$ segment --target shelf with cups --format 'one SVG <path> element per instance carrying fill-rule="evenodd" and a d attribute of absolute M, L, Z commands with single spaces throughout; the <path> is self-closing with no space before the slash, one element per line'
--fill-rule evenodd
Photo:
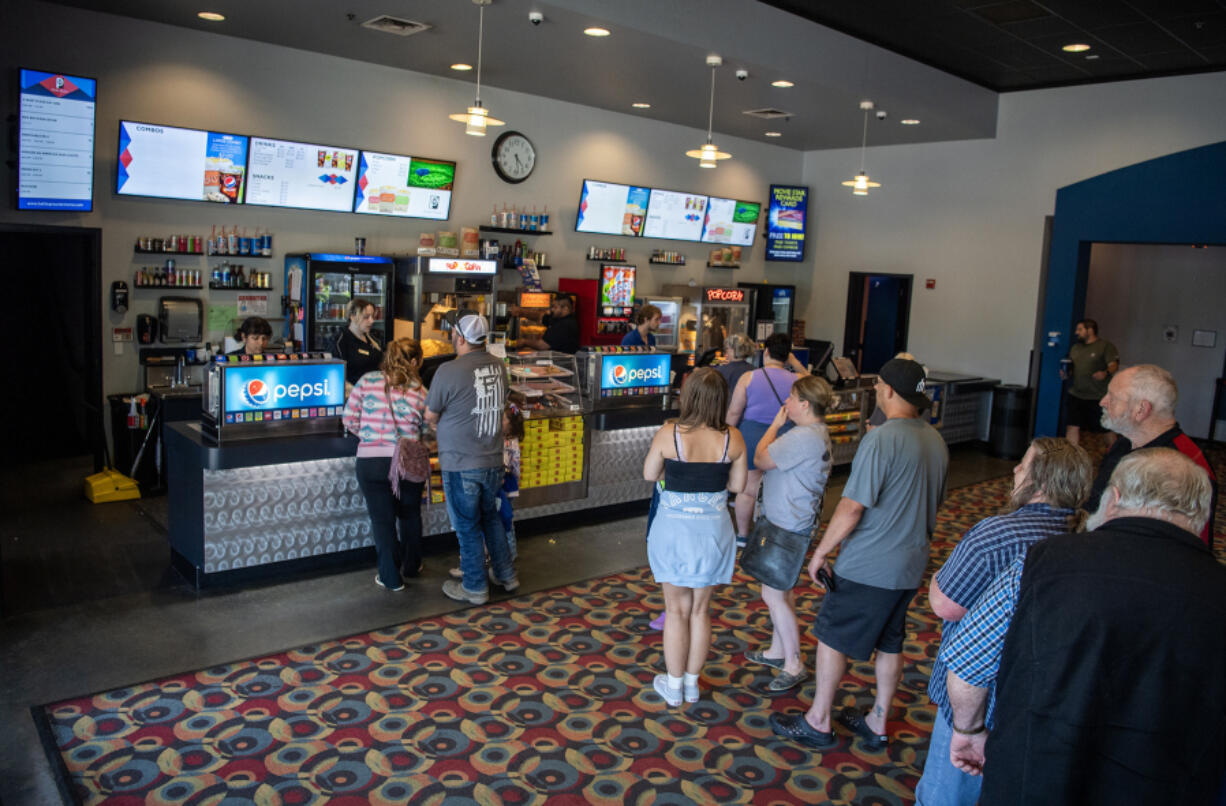
<path fill-rule="evenodd" d="M 480 225 L 478 228 L 480 232 L 522 235 L 541 236 L 553 235 L 552 231 L 497 227 L 486 225 Z"/>

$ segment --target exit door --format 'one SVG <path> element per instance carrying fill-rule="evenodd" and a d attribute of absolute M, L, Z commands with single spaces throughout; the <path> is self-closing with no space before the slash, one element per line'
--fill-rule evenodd
<path fill-rule="evenodd" d="M 849 286 L 844 341 L 844 354 L 851 359 L 861 373 L 877 373 L 884 363 L 906 348 L 909 326 L 909 313 L 913 275 L 875 274 L 852 272 L 849 277 Z"/>

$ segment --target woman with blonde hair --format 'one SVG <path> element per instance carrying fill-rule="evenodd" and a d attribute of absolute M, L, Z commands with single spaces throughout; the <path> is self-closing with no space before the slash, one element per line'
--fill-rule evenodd
<path fill-rule="evenodd" d="M 712 586 L 731 582 L 735 560 L 734 532 L 727 509 L 727 494 L 738 492 L 744 484 L 746 472 L 745 446 L 738 430 L 727 425 L 725 417 L 729 389 L 717 371 L 708 367 L 696 370 L 682 388 L 680 418 L 665 423 L 655 435 L 644 464 L 644 479 L 662 484 L 658 505 L 648 533 L 648 558 L 655 580 L 662 585 L 667 616 L 663 638 L 666 675 L 656 675 L 652 686 L 670 707 L 699 700 L 698 678 L 707 657 L 710 640 L 710 620 L 708 610 Z"/>
<path fill-rule="evenodd" d="M 396 490 L 388 476 L 399 439 L 421 440 L 427 391 L 419 375 L 423 351 L 416 340 L 401 337 L 387 346 L 380 369 L 363 375 L 354 386 L 345 406 L 343 421 L 345 429 L 359 438 L 355 471 L 367 505 L 377 557 L 376 584 L 394 592 L 404 589 L 402 577 L 417 577 L 421 570 L 421 499 L 424 482 L 413 482 L 400 478 Z"/>

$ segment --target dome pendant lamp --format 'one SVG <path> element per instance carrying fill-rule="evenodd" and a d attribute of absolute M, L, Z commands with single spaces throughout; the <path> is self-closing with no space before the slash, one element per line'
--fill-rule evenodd
<path fill-rule="evenodd" d="M 722 57 L 714 54 L 706 56 L 706 64 L 711 67 L 711 88 L 707 136 L 705 144 L 700 148 L 687 151 L 685 156 L 698 159 L 700 168 L 716 168 L 719 160 L 730 159 L 731 154 L 718 150 L 712 141 L 713 110 L 714 102 L 715 70 L 722 65 Z"/>
<path fill-rule="evenodd" d="M 488 111 L 483 107 L 480 97 L 481 75 L 481 63 L 483 40 L 483 20 L 484 8 L 491 4 L 492 0 L 472 0 L 479 8 L 479 24 L 478 51 L 476 71 L 476 96 L 474 104 L 468 108 L 466 112 L 448 115 L 450 119 L 465 124 L 465 134 L 479 136 L 485 136 L 487 126 L 505 126 L 504 121 L 490 117 Z"/>
<path fill-rule="evenodd" d="M 868 113 L 874 109 L 874 103 L 870 100 L 862 100 L 859 106 L 864 116 L 864 124 L 862 138 L 861 161 L 860 172 L 853 179 L 841 182 L 843 186 L 852 188 L 853 195 L 862 196 L 867 196 L 870 188 L 882 187 L 880 183 L 872 181 L 864 169 L 867 132 Z"/>

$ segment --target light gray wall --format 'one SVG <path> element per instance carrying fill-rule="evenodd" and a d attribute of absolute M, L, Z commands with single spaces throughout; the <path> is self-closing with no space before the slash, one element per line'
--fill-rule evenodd
<path fill-rule="evenodd" d="M 859 170 L 859 150 L 810 152 L 806 155 L 804 177 L 813 188 L 811 273 L 800 298 L 808 300 L 805 316 L 810 336 L 842 342 L 848 271 L 914 274 L 916 279 L 911 315 L 909 348 L 928 366 L 996 377 L 1011 383 L 1025 383 L 1037 312 L 1044 216 L 1053 214 L 1057 188 L 1151 158 L 1226 139 L 1226 74 L 1220 73 L 1008 94 L 1002 95 L 996 139 L 922 145 L 872 148 L 875 121 L 869 123 L 866 170 L 884 186 L 867 197 L 854 197 L 839 183 Z M 935 290 L 924 289 L 925 277 L 938 281 Z"/>
<path fill-rule="evenodd" d="M 0 221 L 103 228 L 103 289 L 119 278 L 131 283 L 134 269 L 151 261 L 135 259 L 131 247 L 138 236 L 177 233 L 207 234 L 213 225 L 271 228 L 275 236 L 273 261 L 240 261 L 275 274 L 269 302 L 275 306 L 281 293 L 282 256 L 289 251 L 351 251 L 354 236 L 366 236 L 368 254 L 409 253 L 421 232 L 487 223 L 493 205 L 549 206 L 553 235 L 532 241 L 555 268 L 543 278 L 548 289 L 561 277 L 594 277 L 594 265 L 583 260 L 589 245 L 625 247 L 628 261 L 638 264 L 642 289 L 653 292 L 666 282 L 711 285 L 749 281 L 797 282 L 800 269 L 764 263 L 762 240 L 744 254 L 740 271 L 706 269 L 707 247 L 683 242 L 583 235 L 574 232 L 581 179 L 588 177 L 765 201 L 770 182 L 796 182 L 803 168 L 801 152 L 729 138 L 719 141 L 735 157 L 714 171 L 703 170 L 683 152 L 702 144 L 704 131 L 483 87 L 483 100 L 492 113 L 531 138 L 538 150 L 538 167 L 530 179 L 519 185 L 504 185 L 492 171 L 489 154 L 494 137 L 470 138 L 446 114 L 464 110 L 473 100 L 473 84 L 153 23 L 19 0 L 4 3 L 0 21 L 6 76 L 20 66 L 58 70 L 98 78 L 95 211 L 88 214 L 18 213 L 9 205 L 0 212 Z M 114 196 L 117 122 L 121 118 L 457 160 L 457 187 L 449 222 L 403 221 L 346 214 L 255 208 L 225 208 L 198 203 Z M 134 291 L 134 304 L 122 318 L 106 309 L 103 319 L 104 392 L 113 393 L 138 389 L 138 363 L 130 346 L 122 356 L 111 352 L 111 327 L 133 325 L 136 314 L 154 311 L 159 290 Z M 689 257 L 686 267 L 651 266 L 647 260 L 653 248 L 678 250 Z M 0 171 L 0 198 L 12 199 L 12 173 Z M 204 269 L 204 259 L 183 258 L 179 266 Z M 233 301 L 234 292 L 212 292 L 218 301 Z M 16 112 L 9 94 L 3 114 Z"/>
<path fill-rule="evenodd" d="M 1207 438 L 1216 379 L 1221 376 L 1226 349 L 1226 249 L 1220 247 L 1201 249 L 1182 246 L 1123 244 L 1093 244 L 1086 296 L 1086 315 L 1098 321 L 1101 335 L 1115 344 L 1121 353 L 1121 366 L 1152 362 L 1172 372 L 1179 388 L 1178 419 L 1183 430 L 1191 436 Z M 1212 348 L 1192 346 L 1194 330 L 1216 331 L 1216 345 Z M 1169 325 L 1179 329 L 1175 341 L 1167 342 L 1163 333 Z"/>

